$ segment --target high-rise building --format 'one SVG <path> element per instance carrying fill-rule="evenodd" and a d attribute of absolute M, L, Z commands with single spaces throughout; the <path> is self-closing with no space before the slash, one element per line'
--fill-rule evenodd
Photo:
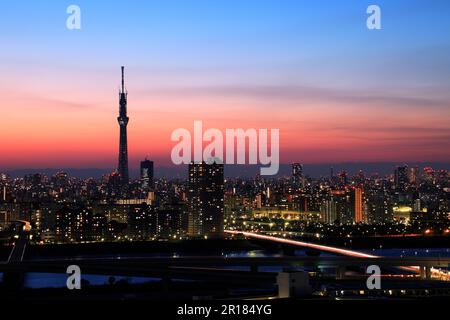
<path fill-rule="evenodd" d="M 81 206 L 66 206 L 56 211 L 55 234 L 57 241 L 66 242 L 73 242 L 90 240 L 89 236 L 92 224 L 92 211 L 85 207 Z"/>
<path fill-rule="evenodd" d="M 364 218 L 363 211 L 363 189 L 357 186 L 354 190 L 354 221 L 355 223 L 359 223 L 363 222 Z"/>
<path fill-rule="evenodd" d="M 182 206 L 173 206 L 166 208 L 157 210 L 157 229 L 156 233 L 159 238 L 167 239 L 171 239 L 179 237 L 185 234 L 184 230 L 183 217 L 185 213 Z"/>
<path fill-rule="evenodd" d="M 408 180 L 411 185 L 417 185 L 418 183 L 418 178 L 419 168 L 418 166 L 414 166 L 414 167 L 409 168 L 408 173 Z"/>
<path fill-rule="evenodd" d="M 348 175 L 346 171 L 344 170 L 342 171 L 338 174 L 339 185 L 340 184 L 342 186 L 346 186 L 348 183 Z"/>
<path fill-rule="evenodd" d="M 89 233 L 89 239 L 95 241 L 104 241 L 106 237 L 107 233 L 107 219 L 105 215 L 93 215 L 92 218 L 91 227 Z"/>
<path fill-rule="evenodd" d="M 129 119 L 127 115 L 127 96 L 128 92 L 125 91 L 124 80 L 124 66 L 121 67 L 122 73 L 122 78 L 121 89 L 119 93 L 119 117 L 117 118 L 120 128 L 119 156 L 118 165 L 118 171 L 122 184 L 126 184 L 129 182 L 128 163 L 127 135 L 127 126 Z"/>
<path fill-rule="evenodd" d="M 292 166 L 292 182 L 294 186 L 295 187 L 299 187 L 303 186 L 303 165 L 299 163 L 293 163 Z"/>
<path fill-rule="evenodd" d="M 406 190 L 406 188 L 408 184 L 408 167 L 409 166 L 405 165 L 404 166 L 400 166 L 396 167 L 394 175 L 394 180 L 395 186 L 398 190 L 402 190 L 402 191 Z"/>
<path fill-rule="evenodd" d="M 2 186 L 1 191 L 1 195 L 0 202 L 6 202 L 7 198 L 7 189 L 6 184 Z"/>
<path fill-rule="evenodd" d="M 143 161 L 141 161 L 140 166 L 140 172 L 141 186 L 144 191 L 148 191 L 153 188 L 154 168 L 153 163 L 154 162 L 146 159 Z"/>
<path fill-rule="evenodd" d="M 190 236 L 218 236 L 223 233 L 224 217 L 224 165 L 215 163 L 209 164 L 202 162 L 200 163 L 193 163 L 189 164 L 189 176 L 188 199 L 189 210 L 188 217 L 188 232 Z"/>
<path fill-rule="evenodd" d="M 128 236 L 136 240 L 147 240 L 151 237 L 156 236 L 157 219 L 155 211 L 153 207 L 143 203 L 128 206 L 128 222 L 127 220 L 128 228 Z"/>
<path fill-rule="evenodd" d="M 392 222 L 393 218 L 393 205 L 392 201 L 390 197 L 385 190 L 378 188 L 372 186 L 364 191 L 364 196 L 366 200 L 367 212 L 367 222 L 370 224 L 388 223 Z"/>
<path fill-rule="evenodd" d="M 414 200 L 414 204 L 413 211 L 416 212 L 420 212 L 422 208 L 421 207 L 421 201 L 420 199 L 416 199 Z"/>
<path fill-rule="evenodd" d="M 322 221 L 328 224 L 334 224 L 338 218 L 337 213 L 336 203 L 333 198 L 325 200 L 322 204 L 321 203 L 320 209 L 322 217 Z"/>
<path fill-rule="evenodd" d="M 351 205 L 351 194 L 345 190 L 334 190 L 331 192 L 332 200 L 334 203 L 334 207 L 336 220 L 341 224 L 352 224 L 354 220 L 353 215 L 353 211 Z"/>

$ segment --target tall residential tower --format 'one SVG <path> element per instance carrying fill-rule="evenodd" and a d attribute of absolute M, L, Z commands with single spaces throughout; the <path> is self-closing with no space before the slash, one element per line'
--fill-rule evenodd
<path fill-rule="evenodd" d="M 143 190 L 148 192 L 149 190 L 153 188 L 154 168 L 153 161 L 152 161 L 145 159 L 146 160 L 142 161 L 141 160 L 140 169 L 141 186 Z"/>
<path fill-rule="evenodd" d="M 294 187 L 298 188 L 303 186 L 303 165 L 299 163 L 293 163 L 292 166 L 292 182 L 294 186 Z"/>
<path fill-rule="evenodd" d="M 214 237 L 222 235 L 224 228 L 224 165 L 215 163 L 209 164 L 204 162 L 196 163 L 192 162 L 189 166 L 188 203 L 189 207 L 188 224 L 188 234 L 191 236 L 203 236 Z"/>

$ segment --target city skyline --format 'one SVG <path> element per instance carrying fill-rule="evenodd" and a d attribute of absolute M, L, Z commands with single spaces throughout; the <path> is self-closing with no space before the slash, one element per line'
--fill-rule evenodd
<path fill-rule="evenodd" d="M 190 8 L 178 1 L 173 7 L 158 1 L 126 7 L 122 23 L 127 24 L 126 30 L 109 22 L 116 19 L 121 12 L 112 7 L 104 14 L 102 5 L 79 1 L 83 21 L 81 30 L 65 30 L 65 7 L 44 1 L 39 4 L 5 4 L 6 17 L 0 23 L 2 29 L 15 30 L 6 34 L 5 43 L 10 49 L 0 53 L 2 78 L 0 83 L 3 93 L 3 123 L 0 127 L 2 142 L 1 169 L 28 168 L 115 168 L 117 161 L 117 124 L 110 115 L 116 111 L 117 65 L 127 65 L 129 87 L 133 87 L 130 114 L 134 124 L 128 128 L 129 163 L 135 168 L 147 155 L 158 166 L 170 166 L 171 132 L 177 128 L 190 128 L 194 120 L 202 120 L 208 128 L 280 128 L 280 163 L 398 162 L 450 162 L 450 149 L 445 147 L 450 141 L 449 60 L 450 44 L 444 30 L 448 30 L 448 3 L 442 2 L 426 4 L 420 1 L 379 2 L 384 11 L 382 31 L 370 32 L 365 26 L 365 2 L 357 6 L 345 0 L 338 5 L 327 3 L 327 10 L 319 9 L 320 4 L 288 2 L 282 8 L 270 0 L 258 7 L 251 1 L 240 6 L 238 11 L 225 2 L 200 2 Z M 21 19 L 39 22 L 39 28 L 31 29 Z M 15 22 L 10 17 L 25 8 L 23 15 Z M 404 5 L 409 7 L 409 16 L 401 16 Z M 334 37 L 331 41 L 327 35 L 332 29 Z M 122 46 L 117 46 L 117 37 L 122 38 Z"/>
<path fill-rule="evenodd" d="M 327 309 L 345 314 L 376 303 L 400 304 L 403 316 L 421 303 L 450 301 L 450 2 L 446 0 L 338 0 L 171 0 L 91 1 L 20 0 L 5 3 L 1 9 L 0 87 L 3 107 L 0 118 L 0 297 L 10 311 L 32 310 L 33 315 L 64 315 L 70 308 L 92 315 L 83 308 L 94 303 L 103 316 L 129 317 L 142 306 L 145 314 L 201 318 L 281 316 L 280 310 L 291 316 L 312 307 L 312 315 Z"/>

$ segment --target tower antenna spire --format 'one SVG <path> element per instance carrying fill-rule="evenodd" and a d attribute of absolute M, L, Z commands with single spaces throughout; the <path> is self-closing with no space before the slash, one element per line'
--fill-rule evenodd
<path fill-rule="evenodd" d="M 125 92 L 124 87 L 124 66 L 121 66 L 122 76 L 122 93 L 123 93 Z"/>

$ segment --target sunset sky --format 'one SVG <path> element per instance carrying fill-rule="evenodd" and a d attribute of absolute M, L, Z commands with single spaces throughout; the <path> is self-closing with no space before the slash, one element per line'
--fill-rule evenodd
<path fill-rule="evenodd" d="M 129 117 L 128 134 L 130 166 L 134 167 L 147 156 L 159 165 L 170 165 L 170 152 L 175 143 L 170 141 L 171 132 L 179 127 L 193 130 L 193 120 L 202 120 L 205 128 L 280 128 L 280 162 L 326 163 L 378 161 L 450 161 L 450 1 L 379 0 L 363 1 L 239 0 L 90 1 L 19 0 L 2 3 L 0 18 L 1 51 L 0 56 L 1 121 L 0 126 L 0 169 L 40 167 L 115 167 L 117 162 L 119 127 L 117 123 L 120 66 L 125 65 Z M 378 4 L 382 11 L 382 30 L 367 30 L 366 25 L 366 9 L 369 4 Z M 68 30 L 66 7 L 75 3 L 81 7 L 81 30 Z"/>

